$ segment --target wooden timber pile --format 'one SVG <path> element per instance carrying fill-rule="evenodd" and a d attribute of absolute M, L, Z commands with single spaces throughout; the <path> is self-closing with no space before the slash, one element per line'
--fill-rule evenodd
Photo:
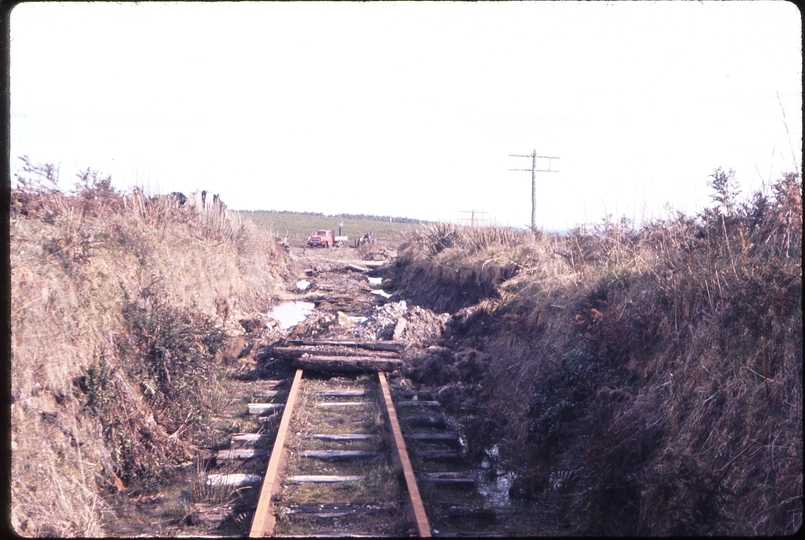
<path fill-rule="evenodd" d="M 271 357 L 290 361 L 294 367 L 303 369 L 321 371 L 333 373 L 338 372 L 390 372 L 398 369 L 403 365 L 399 354 L 405 348 L 405 343 L 393 341 L 348 341 L 326 340 L 289 340 L 286 344 L 273 346 L 271 353 Z"/>

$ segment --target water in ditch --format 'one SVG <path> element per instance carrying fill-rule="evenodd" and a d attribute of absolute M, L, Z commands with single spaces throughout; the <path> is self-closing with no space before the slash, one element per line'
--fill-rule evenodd
<path fill-rule="evenodd" d="M 474 469 L 477 493 L 483 498 L 485 506 L 494 511 L 496 515 L 496 529 L 502 534 L 509 536 L 537 536 L 552 535 L 540 515 L 540 510 L 534 502 L 513 500 L 509 497 L 509 491 L 516 477 L 515 472 L 507 471 L 498 464 L 491 463 L 489 459 L 485 459 L 480 465 Z M 487 449 L 487 454 L 494 453 L 496 446 Z"/>
<path fill-rule="evenodd" d="M 387 293 L 382 289 L 372 289 L 370 293 L 378 295 L 384 298 L 390 298 L 391 294 Z M 368 281 L 369 281 L 370 285 L 377 286 L 381 285 L 383 278 L 381 277 L 367 277 Z"/>
<path fill-rule="evenodd" d="M 493 511 L 495 515 L 494 522 L 486 531 L 493 536 L 530 537 L 555 535 L 556 531 L 547 524 L 538 503 L 534 501 L 519 500 L 510 498 L 510 489 L 518 475 L 507 467 L 500 458 L 498 446 L 494 444 L 484 449 L 485 458 L 479 463 L 472 463 L 471 468 L 475 481 L 474 494 L 482 499 L 484 508 Z M 466 440 L 463 434 L 460 438 L 462 449 L 466 453 Z M 458 498 L 455 503 L 460 504 Z"/>
<path fill-rule="evenodd" d="M 281 302 L 275 306 L 268 312 L 268 316 L 279 322 L 280 328 L 285 329 L 289 328 L 304 321 L 307 316 L 313 311 L 315 304 L 311 302 L 299 301 Z"/>

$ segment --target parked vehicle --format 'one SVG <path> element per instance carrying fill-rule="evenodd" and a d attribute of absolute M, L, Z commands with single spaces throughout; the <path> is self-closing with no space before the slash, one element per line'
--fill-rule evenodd
<path fill-rule="evenodd" d="M 334 236 L 331 230 L 318 230 L 308 236 L 307 245 L 313 247 L 321 246 L 326 248 L 336 246 L 344 246 L 348 240 L 348 236 Z"/>

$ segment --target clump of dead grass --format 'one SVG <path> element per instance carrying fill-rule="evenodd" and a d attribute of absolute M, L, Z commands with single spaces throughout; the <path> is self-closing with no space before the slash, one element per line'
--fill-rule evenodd
<path fill-rule="evenodd" d="M 539 494 L 552 510 L 557 530 L 586 534 L 791 534 L 802 525 L 802 312 L 801 308 L 802 184 L 798 174 L 790 174 L 740 204 L 735 198 L 731 174 L 718 170 L 713 174 L 714 206 L 693 217 L 678 213 L 636 229 L 624 221 L 577 228 L 565 236 L 485 234 L 446 224 L 412 237 L 398 258 L 394 282 L 414 300 L 429 307 L 453 311 L 483 299 L 483 308 L 502 326 L 467 329 L 463 339 L 485 338 L 484 350 L 492 356 L 484 384 L 488 433 L 506 426 L 502 449 L 533 484 L 517 492 Z M 572 478 L 572 482 L 549 482 L 550 478 Z"/>
<path fill-rule="evenodd" d="M 406 289 L 407 295 L 420 304 L 437 311 L 455 311 L 496 294 L 496 287 L 522 270 L 531 266 L 543 255 L 538 246 L 527 243 L 528 233 L 504 227 L 471 227 L 439 223 L 429 226 L 423 233 L 414 233 L 396 260 L 392 280 L 393 287 Z"/>
<path fill-rule="evenodd" d="M 218 352 L 224 345 L 223 335 L 241 330 L 237 319 L 268 308 L 289 260 L 277 242 L 229 213 L 216 196 L 201 202 L 201 193 L 183 202 L 179 195 L 147 197 L 140 189 L 124 194 L 114 189 L 108 176 L 89 170 L 80 173 L 70 193 L 58 190 L 58 168 L 34 164 L 26 159 L 12 194 L 10 230 L 12 359 L 11 366 L 12 415 L 11 502 L 12 526 L 23 535 L 102 536 L 103 495 L 161 479 L 178 464 L 193 457 L 210 396 L 218 387 Z"/>

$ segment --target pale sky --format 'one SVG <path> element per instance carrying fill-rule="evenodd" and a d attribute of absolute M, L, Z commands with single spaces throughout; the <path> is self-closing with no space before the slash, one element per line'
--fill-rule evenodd
<path fill-rule="evenodd" d="M 231 209 L 304 211 L 388 215 L 455 222 L 474 209 L 497 224 L 528 227 L 531 214 L 531 173 L 507 170 L 530 168 L 530 159 L 508 157 L 513 153 L 558 156 L 550 165 L 557 173 L 537 173 L 537 225 L 551 231 L 599 221 L 606 213 L 636 220 L 666 217 L 665 205 L 691 214 L 710 204 L 708 176 L 715 168 L 734 169 L 745 195 L 787 171 L 802 170 L 802 54 L 799 10 L 789 2 L 669 2 L 285 3 L 35 3 L 18 5 L 11 13 L 11 141 L 12 179 L 22 155 L 61 167 L 62 190 L 72 187 L 77 171 L 90 168 L 112 175 L 114 187 L 124 190 L 138 184 L 153 194 L 204 189 L 219 195 Z"/>

